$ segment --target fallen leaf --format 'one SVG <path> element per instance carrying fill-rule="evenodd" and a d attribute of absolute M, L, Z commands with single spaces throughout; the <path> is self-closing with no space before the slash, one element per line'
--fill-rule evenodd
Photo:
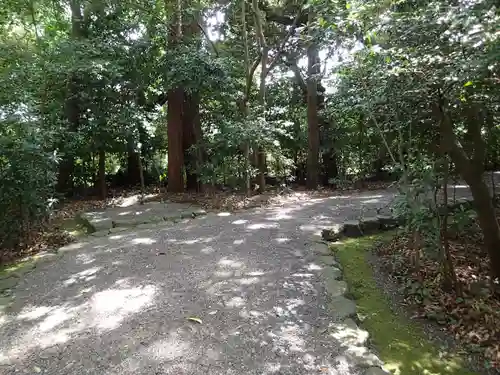
<path fill-rule="evenodd" d="M 187 320 L 198 323 L 198 324 L 202 324 L 202 320 L 200 318 L 196 317 L 190 317 L 188 318 L 187 319 Z"/>

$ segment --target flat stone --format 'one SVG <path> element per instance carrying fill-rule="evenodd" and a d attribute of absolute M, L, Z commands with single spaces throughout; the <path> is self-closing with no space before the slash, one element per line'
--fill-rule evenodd
<path fill-rule="evenodd" d="M 333 319 L 337 321 L 342 321 L 350 317 L 354 317 L 356 315 L 357 309 L 355 302 L 342 296 L 332 298 L 328 305 L 329 312 Z"/>
<path fill-rule="evenodd" d="M 335 277 L 336 273 L 332 272 L 331 276 L 330 275 L 326 281 L 326 289 L 329 295 L 333 297 L 337 297 L 342 296 L 347 292 L 347 285 L 345 281 L 334 279 L 331 278 Z M 336 270 L 340 275 L 336 277 L 340 278 L 341 277 L 341 273 L 340 271 L 333 268 L 331 269 Z"/>
<path fill-rule="evenodd" d="M 362 374 L 365 375 L 388 375 L 390 374 L 379 367 L 370 367 Z"/>
<path fill-rule="evenodd" d="M 344 222 L 343 229 L 343 234 L 347 237 L 359 237 L 363 235 L 362 228 L 361 230 L 360 222 L 357 220 L 351 220 L 353 221 L 348 221 Z"/>
<path fill-rule="evenodd" d="M 345 355 L 357 366 L 361 368 L 368 368 L 379 367 L 383 364 L 381 360 L 373 353 L 366 347 L 362 346 L 349 346 L 346 350 Z"/>
<path fill-rule="evenodd" d="M 58 249 L 58 254 L 59 252 L 62 256 L 62 253 L 70 251 L 78 250 L 82 248 L 88 244 L 88 242 L 83 242 L 77 242 L 69 244 Z"/>
<path fill-rule="evenodd" d="M 331 253 L 330 249 L 329 249 L 327 244 L 323 243 L 315 242 L 309 246 L 309 253 L 313 253 L 319 255 L 330 255 Z"/>
<path fill-rule="evenodd" d="M 341 323 L 344 325 L 348 328 L 353 329 L 358 329 L 358 325 L 357 324 L 353 319 L 349 318 L 347 318 Z"/>
<path fill-rule="evenodd" d="M 363 219 L 360 224 L 360 226 L 363 232 L 363 234 L 375 233 L 379 231 L 381 226 L 379 219 L 376 217 L 366 217 L 368 218 L 363 218 Z"/>
<path fill-rule="evenodd" d="M 115 227 L 129 227 L 139 225 L 139 224 L 144 223 L 144 218 L 134 217 L 127 217 L 129 218 L 124 218 L 116 219 L 112 220 L 112 226 Z"/>
<path fill-rule="evenodd" d="M 110 229 L 105 230 L 97 231 L 91 234 L 91 236 L 96 237 L 104 237 L 110 234 Z"/>
<path fill-rule="evenodd" d="M 341 265 L 336 261 L 334 256 L 332 255 L 323 255 L 319 257 L 319 261 L 323 264 L 327 266 L 331 266 L 341 269 Z"/>
<path fill-rule="evenodd" d="M 63 253 L 59 252 L 47 252 L 38 254 L 37 255 L 35 258 L 37 264 L 43 263 L 57 259 L 62 257 L 63 255 Z"/>
<path fill-rule="evenodd" d="M 10 277 L 2 280 L 0 280 L 0 291 L 13 288 L 14 287 L 18 284 L 20 278 L 13 276 Z"/>
<path fill-rule="evenodd" d="M 400 224 L 400 220 L 399 219 L 393 216 L 389 215 L 378 215 L 377 218 L 379 222 L 382 229 L 387 229 L 396 227 Z"/>
<path fill-rule="evenodd" d="M 331 266 L 329 266 L 321 270 L 321 274 L 325 282 L 336 281 L 341 279 L 342 278 L 342 274 L 341 270 L 335 267 Z"/>
<path fill-rule="evenodd" d="M 322 239 L 326 241 L 333 242 L 339 240 L 342 236 L 341 230 L 337 229 L 323 229 L 321 233 L 321 235 Z"/>
<path fill-rule="evenodd" d="M 33 261 L 28 261 L 22 265 L 13 272 L 13 276 L 14 275 L 19 278 L 31 271 L 35 268 L 35 262 Z"/>
<path fill-rule="evenodd" d="M 129 230 L 129 228 L 123 227 L 114 227 L 109 230 L 109 233 L 117 233 Z"/>
<path fill-rule="evenodd" d="M 348 347 L 355 346 L 355 347 L 364 346 L 368 340 L 369 336 L 368 332 L 359 328 L 353 320 L 349 318 L 340 323 L 333 324 L 330 330 L 330 334 L 338 341 L 340 345 L 344 347 Z"/>
<path fill-rule="evenodd" d="M 10 278 L 14 276 L 15 278 L 15 275 L 13 271 L 3 271 L 1 272 L 0 273 L 0 281 L 6 279 Z"/>
<path fill-rule="evenodd" d="M 203 216 L 207 214 L 207 211 L 203 209 L 197 209 L 193 211 L 192 211 L 195 216 Z"/>
<path fill-rule="evenodd" d="M 101 212 L 87 212 L 89 213 L 85 213 L 81 214 L 81 218 L 87 221 L 92 227 L 96 231 L 100 231 L 106 229 L 111 229 L 113 226 L 113 222 L 111 218 L 107 217 L 105 213 Z"/>
<path fill-rule="evenodd" d="M 196 214 L 191 210 L 186 210 L 188 211 L 181 212 L 179 216 L 178 214 L 178 218 L 185 219 L 191 218 L 195 218 L 196 216 Z"/>
<path fill-rule="evenodd" d="M 159 223 L 142 223 L 144 224 L 140 224 L 136 227 L 139 229 L 150 229 L 155 228 L 159 226 Z"/>
<path fill-rule="evenodd" d="M 13 301 L 12 297 L 8 296 L 0 296 L 0 313 L 4 312 L 9 308 Z"/>

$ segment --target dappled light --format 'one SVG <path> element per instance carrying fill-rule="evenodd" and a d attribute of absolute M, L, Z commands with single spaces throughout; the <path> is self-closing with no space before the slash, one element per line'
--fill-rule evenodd
<path fill-rule="evenodd" d="M 2 363 L 20 365 L 29 353 L 59 353 L 63 347 L 89 355 L 95 342 L 119 348 L 120 357 L 110 357 L 106 372 L 112 374 L 141 374 L 149 368 L 171 371 L 190 371 L 196 362 L 218 367 L 229 360 L 245 368 L 247 361 L 264 373 L 313 371 L 334 375 L 353 372 L 355 349 L 348 350 L 349 345 L 357 348 L 358 342 L 344 331 L 334 331 L 326 308 L 328 304 L 319 277 L 324 267 L 309 257 L 314 255 L 308 250 L 312 232 L 331 222 L 339 223 L 339 214 L 330 210 L 324 198 L 316 201 L 296 201 L 289 207 L 280 206 L 232 215 L 212 215 L 209 220 L 189 221 L 138 230 L 133 229 L 73 246 L 65 255 L 66 270 L 61 273 L 47 273 L 48 285 L 41 286 L 44 303 L 16 307 L 0 329 L 13 329 L 13 321 L 19 322 L 21 328 L 15 330 L 16 339 L 1 347 Z M 347 363 L 336 358 L 341 346 Z M 276 362 L 265 359 L 269 353 L 282 359 Z M 233 348 L 252 348 L 250 352 L 233 352 Z M 202 323 L 188 321 L 189 317 L 199 318 Z M 220 228 L 220 232 L 214 232 L 213 227 Z M 50 366 L 43 362 L 38 367 Z M 26 290 L 27 299 L 31 292 Z"/>
<path fill-rule="evenodd" d="M 144 244 L 148 245 L 152 244 L 156 242 L 157 241 L 151 238 L 147 238 L 143 237 L 145 238 L 136 238 L 132 239 L 132 243 L 135 244 Z"/>
<path fill-rule="evenodd" d="M 236 220 L 231 223 L 235 225 L 240 225 L 244 224 L 248 222 L 248 220 L 244 220 L 243 219 L 239 220 Z"/>
<path fill-rule="evenodd" d="M 272 224 L 266 223 L 253 223 L 255 224 L 250 224 L 246 226 L 246 228 L 252 230 L 263 229 L 278 228 L 280 224 L 276 223 L 270 223 Z"/>
<path fill-rule="evenodd" d="M 151 286 L 137 288 L 117 289 L 106 290 L 93 295 L 89 302 L 91 310 L 92 320 L 92 325 L 101 330 L 104 330 L 116 328 L 121 322 L 125 318 L 129 315 L 140 311 L 151 304 L 156 291 L 155 287 Z"/>
<path fill-rule="evenodd" d="M 382 375 L 382 358 L 393 375 L 472 375 L 467 368 L 488 375 L 500 368 L 500 239 L 498 186 L 500 179 L 500 17 L 498 0 L 218 1 L 16 0 L 3 2 L 0 20 L 0 370 L 5 375 L 264 375 Z M 424 333 L 413 329 L 413 323 L 425 323 Z M 373 242 L 390 235 L 389 243 Z"/>

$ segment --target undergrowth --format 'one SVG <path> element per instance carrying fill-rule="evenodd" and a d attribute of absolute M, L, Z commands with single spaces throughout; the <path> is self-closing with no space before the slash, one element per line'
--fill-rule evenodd
<path fill-rule="evenodd" d="M 456 354 L 444 352 L 428 339 L 422 329 L 414 323 L 392 311 L 389 301 L 382 291 L 378 288 L 373 276 L 373 272 L 368 260 L 369 251 L 380 241 L 387 241 L 395 234 L 390 232 L 380 235 L 347 240 L 342 243 L 333 245 L 333 249 L 343 267 L 345 279 L 349 286 L 358 306 L 359 315 L 362 321 L 362 325 L 370 334 L 372 342 L 379 354 L 387 369 L 396 375 L 420 375 L 424 374 L 433 375 L 476 375 L 465 368 L 463 359 Z"/>

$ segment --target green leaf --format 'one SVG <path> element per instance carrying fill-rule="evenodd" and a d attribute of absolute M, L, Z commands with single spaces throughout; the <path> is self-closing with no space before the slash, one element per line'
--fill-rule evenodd
<path fill-rule="evenodd" d="M 473 82 L 471 81 L 466 82 L 463 86 L 463 87 L 467 87 L 473 85 Z"/>
<path fill-rule="evenodd" d="M 350 3 L 346 3 L 346 9 L 350 10 L 349 9 L 351 8 L 351 4 Z"/>

